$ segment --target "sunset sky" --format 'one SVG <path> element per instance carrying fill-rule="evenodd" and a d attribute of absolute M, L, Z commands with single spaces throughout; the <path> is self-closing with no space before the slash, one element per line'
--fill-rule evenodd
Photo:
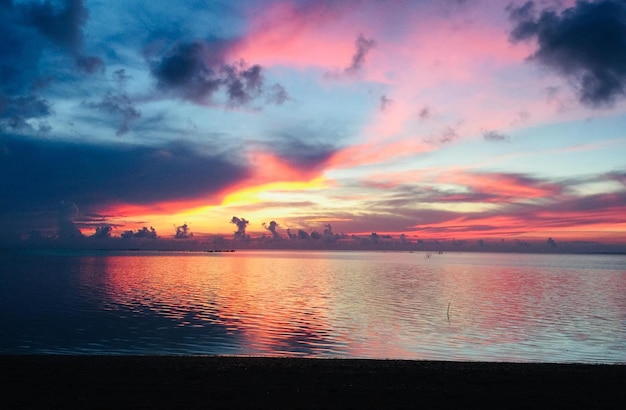
<path fill-rule="evenodd" d="M 161 237 L 173 237 L 177 226 L 186 224 L 196 237 L 206 234 L 232 235 L 237 229 L 232 217 L 250 221 L 245 230 L 252 235 L 322 231 L 330 225 L 334 233 L 368 235 L 373 232 L 415 239 L 506 239 L 626 242 L 626 3 L 622 1 L 370 0 L 113 1 L 105 0 L 32 1 L 0 0 L 0 238 L 24 238 L 36 231 L 45 236 L 62 236 L 78 229 L 87 237 L 103 226 L 111 226 L 111 235 L 153 226 Z"/>

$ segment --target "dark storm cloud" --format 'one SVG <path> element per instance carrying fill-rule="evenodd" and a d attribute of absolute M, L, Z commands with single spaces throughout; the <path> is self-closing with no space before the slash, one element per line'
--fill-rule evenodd
<path fill-rule="evenodd" d="M 579 1 L 572 7 L 559 14 L 553 10 L 545 9 L 540 12 L 536 11 L 536 3 L 530 0 L 520 7 L 508 6 L 509 16 L 514 26 L 509 38 L 514 42 L 530 39 L 536 39 L 538 48 L 529 60 L 538 62 L 564 75 L 575 82 L 580 101 L 586 105 L 594 107 L 609 105 L 626 95 L 626 27 L 626 1 L 605 0 L 595 2 Z"/>
<path fill-rule="evenodd" d="M 101 146 L 0 136 L 0 175 L 4 176 L 0 181 L 0 208 L 1 212 L 36 209 L 64 201 L 71 201 L 87 211 L 95 210 L 100 206 L 119 202 L 133 204 L 148 204 L 162 201 L 190 199 L 211 194 L 248 175 L 246 168 L 231 162 L 225 157 L 218 154 L 204 155 L 195 147 L 181 143 L 160 147 L 124 146 Z"/>
<path fill-rule="evenodd" d="M 224 56 L 226 50 L 232 45 L 229 41 L 217 40 L 209 41 L 198 40 L 187 43 L 179 43 L 153 62 L 151 71 L 157 82 L 158 88 L 165 92 L 172 92 L 187 100 L 200 104 L 207 104 L 211 102 L 218 91 L 222 91 L 226 94 L 228 106 L 243 106 L 264 95 L 267 102 L 279 105 L 285 102 L 288 97 L 286 90 L 279 84 L 275 84 L 266 91 L 264 84 L 263 68 L 259 65 L 250 66 L 243 60 L 233 63 L 227 63 Z"/>
<path fill-rule="evenodd" d="M 365 59 L 370 50 L 375 47 L 376 43 L 375 39 L 366 39 L 361 33 L 355 42 L 356 50 L 355 54 L 353 55 L 351 63 L 344 71 L 348 74 L 354 74 L 359 72 L 365 62 Z"/>

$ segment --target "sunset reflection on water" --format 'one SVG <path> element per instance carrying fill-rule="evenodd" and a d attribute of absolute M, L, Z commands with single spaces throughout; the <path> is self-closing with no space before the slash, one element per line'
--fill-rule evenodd
<path fill-rule="evenodd" d="M 249 251 L 230 253 L 158 253 L 142 252 L 50 258 L 39 273 L 30 273 L 34 267 L 22 267 L 22 276 L 47 274 L 56 277 L 30 296 L 29 308 L 40 329 L 39 334 L 22 325 L 14 337 L 3 342 L 3 351 L 38 348 L 46 352 L 124 354 L 204 354 L 431 359 L 441 360 L 626 362 L 626 274 L 619 259 L 598 259 L 593 268 L 570 259 L 557 263 L 544 255 L 445 254 L 426 258 L 419 253 Z M 48 307 L 48 321 L 37 318 L 39 305 Z M 65 321 L 57 332 L 52 322 L 56 315 Z M 8 296 L 13 306 L 19 306 L 19 294 Z M 40 339 L 45 327 L 53 341 Z M 28 286 L 37 286 L 34 278 Z"/>

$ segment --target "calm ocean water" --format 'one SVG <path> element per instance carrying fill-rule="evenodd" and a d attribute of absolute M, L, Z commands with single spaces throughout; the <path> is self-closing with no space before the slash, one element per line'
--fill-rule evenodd
<path fill-rule="evenodd" d="M 429 360 L 606 363 L 626 363 L 626 255 L 558 255 L 459 253 L 434 254 L 391 252 L 240 251 L 233 253 L 92 252 L 88 253 L 0 253 L 0 354 L 161 354 L 190 355 L 201 354 L 425 359 Z"/>

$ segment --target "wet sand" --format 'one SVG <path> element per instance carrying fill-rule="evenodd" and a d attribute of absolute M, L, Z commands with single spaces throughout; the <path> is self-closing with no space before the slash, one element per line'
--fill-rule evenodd
<path fill-rule="evenodd" d="M 484 408 L 573 408 L 622 409 L 626 401 L 626 365 L 535 364 L 343 359 L 314 359 L 190 356 L 0 356 L 0 383 L 3 387 L 2 408 L 82 408 L 86 409 L 125 408 Z"/>

